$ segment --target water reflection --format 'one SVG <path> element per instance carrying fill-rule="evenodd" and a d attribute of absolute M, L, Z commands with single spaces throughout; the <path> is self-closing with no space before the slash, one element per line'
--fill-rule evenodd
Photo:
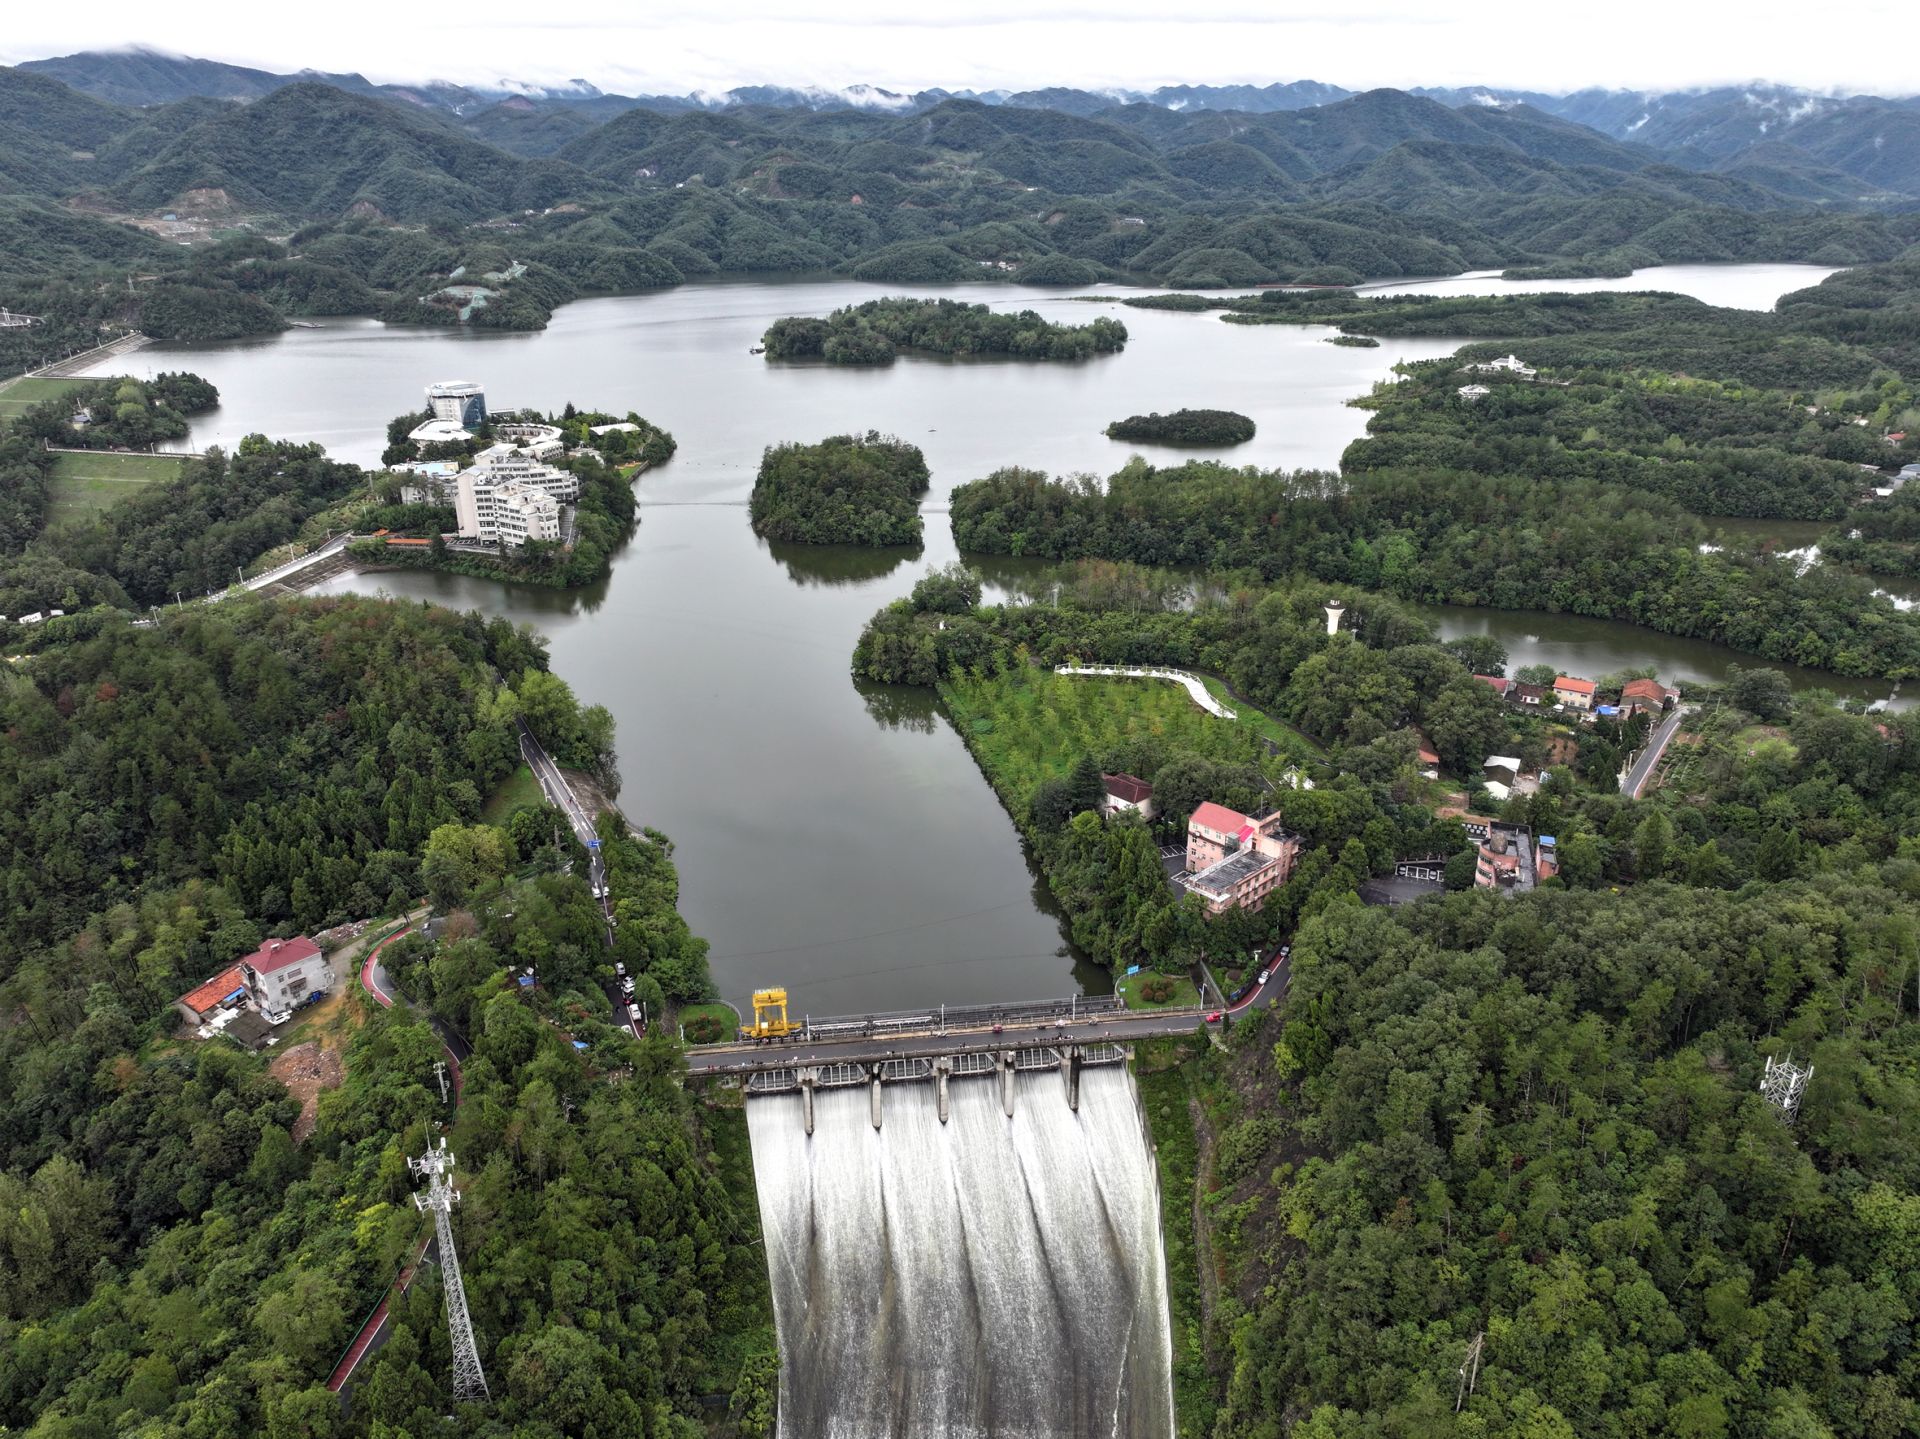
<path fill-rule="evenodd" d="M 925 552 L 922 547 L 793 544 L 775 541 L 762 541 L 762 547 L 785 568 L 791 581 L 800 586 L 849 586 L 884 579 L 906 562 L 920 560 Z"/>
<path fill-rule="evenodd" d="M 862 698 L 868 713 L 878 725 L 889 730 L 933 734 L 941 718 L 935 693 L 929 689 L 892 685 L 884 685 L 856 680 L 853 685 Z"/>

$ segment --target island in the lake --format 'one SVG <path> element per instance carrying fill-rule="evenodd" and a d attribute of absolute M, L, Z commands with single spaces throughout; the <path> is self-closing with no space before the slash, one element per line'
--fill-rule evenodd
<path fill-rule="evenodd" d="M 1125 324 L 1104 317 L 1082 325 L 1064 325 L 1045 320 L 1034 311 L 996 312 L 984 304 L 893 297 L 838 309 L 826 318 L 789 317 L 778 320 L 763 335 L 764 352 L 769 360 L 820 359 L 839 365 L 890 365 L 900 350 L 957 357 L 997 355 L 1019 359 L 1071 361 L 1123 350 L 1128 337 Z"/>
<path fill-rule="evenodd" d="M 1109 438 L 1129 442 L 1180 445 L 1231 446 L 1251 440 L 1256 432 L 1255 422 L 1246 415 L 1228 410 L 1183 408 L 1167 414 L 1156 412 L 1113 422 L 1106 427 L 1105 433 Z"/>
<path fill-rule="evenodd" d="M 916 500 L 929 489 L 930 472 L 919 447 L 869 431 L 865 436 L 839 435 L 814 444 L 791 443 L 769 448 L 764 455 L 751 496 L 750 511 L 754 532 L 768 539 L 809 544 L 851 544 L 875 546 L 912 546 L 921 543 L 922 525 Z"/>

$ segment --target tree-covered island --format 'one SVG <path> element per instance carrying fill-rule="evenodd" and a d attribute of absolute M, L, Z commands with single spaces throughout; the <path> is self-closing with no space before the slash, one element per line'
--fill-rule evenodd
<path fill-rule="evenodd" d="M 1134 416 L 1108 424 L 1104 433 L 1110 438 L 1129 442 L 1177 445 L 1220 446 L 1236 445 L 1252 439 L 1257 431 L 1254 421 L 1243 414 L 1225 410 L 1184 408 L 1164 415 L 1158 412 Z"/>
<path fill-rule="evenodd" d="M 1102 317 L 1083 325 L 1064 325 L 1045 320 L 1034 311 L 996 312 L 984 304 L 893 297 L 842 308 L 825 318 L 789 317 L 776 321 L 762 336 L 768 360 L 820 359 L 839 365 L 889 365 L 900 350 L 956 357 L 1000 355 L 1018 359 L 1073 361 L 1122 350 L 1129 336 L 1123 323 Z"/>
<path fill-rule="evenodd" d="M 809 544 L 919 545 L 923 531 L 916 500 L 929 488 L 929 471 L 919 447 L 870 431 L 864 436 L 840 435 L 812 444 L 790 443 L 767 449 L 749 502 L 754 532 L 768 539 Z"/>

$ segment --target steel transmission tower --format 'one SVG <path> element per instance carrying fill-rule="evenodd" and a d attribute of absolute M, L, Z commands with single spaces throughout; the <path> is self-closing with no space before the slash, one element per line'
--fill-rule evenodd
<path fill-rule="evenodd" d="M 484 1402 L 490 1399 L 468 1311 L 451 1228 L 451 1208 L 460 1198 L 450 1179 L 455 1160 L 443 1137 L 437 1149 L 430 1147 L 424 1158 L 408 1160 L 413 1173 L 428 1178 L 428 1192 L 413 1196 L 418 1209 L 433 1212 L 443 1280 L 452 1353 L 453 1390 L 456 1402 Z"/>
<path fill-rule="evenodd" d="M 1805 1088 L 1814 1071 L 1811 1063 L 1802 1070 L 1789 1055 L 1785 1060 L 1776 1062 L 1772 1057 L 1767 1057 L 1763 1076 L 1759 1088 L 1761 1093 L 1790 1124 L 1796 1119 Z"/>

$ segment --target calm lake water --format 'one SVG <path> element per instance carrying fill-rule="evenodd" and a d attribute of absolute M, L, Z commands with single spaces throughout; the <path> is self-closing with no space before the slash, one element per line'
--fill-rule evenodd
<path fill-rule="evenodd" d="M 195 424 L 192 445 L 232 444 L 250 431 L 319 442 L 344 459 L 376 461 L 390 416 L 418 408 L 430 380 L 478 378 L 492 406 L 633 408 L 677 435 L 679 456 L 640 481 L 641 525 L 603 585 L 572 594 L 415 572 L 347 577 L 333 587 L 430 600 L 532 623 L 550 639 L 555 671 L 617 717 L 626 815 L 673 837 L 687 921 L 711 942 L 715 979 L 736 1001 L 755 985 L 785 984 L 798 1008 L 815 1014 L 1058 995 L 1108 982 L 1069 953 L 1061 924 L 994 795 L 925 692 L 860 689 L 848 676 L 848 656 L 865 619 L 955 552 L 944 512 L 951 487 L 1006 465 L 1107 473 L 1134 451 L 1100 433 L 1109 421 L 1142 411 L 1218 405 L 1252 415 L 1260 433 L 1229 453 L 1237 464 L 1333 467 L 1366 418 L 1348 405 L 1401 360 L 1447 354 L 1450 342 L 1386 341 L 1377 350 L 1328 346 L 1323 329 L 1228 326 L 1213 318 L 1107 307 L 1004 284 L 929 288 L 754 281 L 710 284 L 567 305 L 543 333 L 499 335 L 390 328 L 369 320 L 337 321 L 255 342 L 156 346 L 114 363 L 116 372 L 191 368 L 220 387 L 222 406 Z M 773 364 L 748 353 L 771 320 L 900 292 L 946 294 L 1073 322 L 1113 312 L 1132 334 L 1126 352 L 1078 365 L 903 360 L 878 372 Z M 745 506 L 760 455 L 768 444 L 872 428 L 921 445 L 933 472 L 924 552 L 873 552 L 770 545 L 751 534 Z M 1808 266 L 1672 267 L 1605 288 L 1688 288 L 1760 304 L 1829 273 Z M 1675 640 L 1604 624 L 1621 658 L 1585 661 L 1587 673 L 1648 661 L 1691 675 Z M 1594 622 L 1462 612 L 1472 621 L 1538 627 L 1544 644 Z M 988 576 L 1012 584 L 1031 568 L 996 560 Z M 1514 644 L 1516 664 L 1540 657 Z"/>

